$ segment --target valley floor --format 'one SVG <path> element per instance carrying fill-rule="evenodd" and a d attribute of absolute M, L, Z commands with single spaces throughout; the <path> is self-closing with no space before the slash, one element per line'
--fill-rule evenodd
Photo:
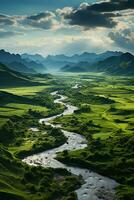
<path fill-rule="evenodd" d="M 81 185 L 81 179 L 68 173 L 67 171 L 29 167 L 20 162 L 20 158 L 58 146 L 66 142 L 66 139 L 59 129 L 54 130 L 48 126 L 38 124 L 38 119 L 45 117 L 52 116 L 61 113 L 65 109 L 64 105 L 54 104 L 54 98 L 50 93 L 57 90 L 63 95 L 68 96 L 68 99 L 64 100 L 80 108 L 74 114 L 61 117 L 52 121 L 56 124 L 61 124 L 64 129 L 84 135 L 88 141 L 88 145 L 85 149 L 76 151 L 69 151 L 58 154 L 57 159 L 63 162 L 91 169 L 103 175 L 113 178 L 121 184 L 117 189 L 117 200 L 124 200 L 128 199 L 133 200 L 134 192 L 133 188 L 134 180 L 133 172 L 134 162 L 133 155 L 134 138 L 133 134 L 134 126 L 134 95 L 133 97 L 134 88 L 133 83 L 134 79 L 131 77 L 114 77 L 92 74 L 67 74 L 59 74 L 52 80 L 40 86 L 8 88 L 8 87 L 0 89 L 1 106 L 0 111 L 0 148 L 1 152 L 0 161 L 0 199 L 32 199 L 66 199 L 71 200 L 76 199 L 76 195 L 72 192 Z M 29 128 L 39 127 L 36 132 Z M 71 88 L 76 84 L 78 87 Z M 43 84 L 43 80 L 39 81 Z M 60 187 L 60 196 L 59 194 Z"/>

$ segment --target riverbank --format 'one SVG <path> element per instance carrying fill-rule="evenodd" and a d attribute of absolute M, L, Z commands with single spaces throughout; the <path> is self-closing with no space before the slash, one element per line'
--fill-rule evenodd
<path fill-rule="evenodd" d="M 67 138 L 68 138 L 67 143 L 57 148 L 52 149 L 45 152 L 28 157 L 22 161 L 28 163 L 26 164 L 34 165 L 38 165 L 38 164 L 44 167 L 60 168 L 64 168 L 71 172 L 73 174 L 82 176 L 85 182 L 80 189 L 79 188 L 76 192 L 79 200 L 89 200 L 90 197 L 93 200 L 98 198 L 102 198 L 106 200 L 109 200 L 114 199 L 115 195 L 115 190 L 114 190 L 117 185 L 115 181 L 110 179 L 106 177 L 104 177 L 87 169 L 83 169 L 78 167 L 71 167 L 60 162 L 55 159 L 58 152 L 62 152 L 66 153 L 67 150 L 73 151 L 79 149 L 83 149 L 87 146 L 86 142 L 87 143 L 86 139 L 82 136 L 78 134 L 62 130 L 62 131 Z M 61 116 L 62 115 L 66 115 L 74 113 L 74 111 L 78 109 L 78 108 L 65 103 L 62 101 L 66 98 L 62 95 L 58 95 L 60 98 L 55 100 L 55 103 L 60 103 L 65 105 L 67 109 L 60 115 L 57 115 L 50 118 L 41 119 L 39 123 L 45 123 L 48 125 L 51 120 Z M 57 92 L 52 94 L 57 96 Z M 53 128 L 55 125 L 52 124 Z"/>
<path fill-rule="evenodd" d="M 2 92 L 2 103 L 0 112 L 2 121 L 0 128 L 0 196 L 0 200 L 10 199 L 15 200 L 48 200 L 52 199 L 67 200 L 71 199 L 76 200 L 76 195 L 73 191 L 80 187 L 81 183 L 81 179 L 77 176 L 73 176 L 71 173 L 64 169 L 55 169 L 49 168 L 46 169 L 40 166 L 36 167 L 32 166 L 28 166 L 27 164 L 21 162 L 20 159 L 16 158 L 17 154 L 24 152 L 23 156 L 27 153 L 31 155 L 36 152 L 43 151 L 47 148 L 53 148 L 61 145 L 66 142 L 66 139 L 62 132 L 58 130 L 51 127 L 39 124 L 38 119 L 43 117 L 50 116 L 61 113 L 64 109 L 64 106 L 59 105 L 53 103 L 53 99 L 49 92 L 54 91 L 52 90 L 47 92 L 43 90 L 44 86 L 38 94 L 36 92 L 34 95 L 30 92 L 35 90 L 34 88 L 16 88 L 12 91 L 16 93 L 14 94 Z M 26 91 L 26 95 L 22 94 Z M 57 131 L 57 135 L 55 134 Z"/>

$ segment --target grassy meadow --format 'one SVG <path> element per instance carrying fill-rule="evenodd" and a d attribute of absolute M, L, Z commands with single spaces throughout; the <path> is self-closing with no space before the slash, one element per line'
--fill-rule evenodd
<path fill-rule="evenodd" d="M 73 115 L 67 116 L 62 117 L 56 120 L 57 123 L 62 123 L 66 129 L 76 130 L 76 132 L 80 132 L 83 127 L 83 134 L 88 134 L 92 133 L 93 138 L 105 138 L 114 135 L 119 131 L 125 134 L 133 134 L 133 127 L 134 119 L 133 121 L 134 113 L 134 97 L 133 93 L 134 91 L 134 87 L 132 83 L 133 79 L 129 78 L 124 79 L 119 77 L 108 77 L 102 76 L 98 78 L 94 76 L 94 80 L 89 74 L 89 82 L 88 79 L 86 74 L 86 82 L 83 78 L 80 83 L 81 87 L 78 89 L 67 89 L 61 92 L 68 97 L 67 101 L 71 102 L 70 103 L 79 107 L 79 110 L 74 113 Z M 78 125 L 74 127 L 74 123 Z"/>

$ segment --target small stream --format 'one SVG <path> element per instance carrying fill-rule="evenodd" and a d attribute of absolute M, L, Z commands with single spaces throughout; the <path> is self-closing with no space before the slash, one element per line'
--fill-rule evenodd
<path fill-rule="evenodd" d="M 94 172 L 87 169 L 76 167 L 72 167 L 62 163 L 56 160 L 56 154 L 65 150 L 69 150 L 71 151 L 81 149 L 87 147 L 87 143 L 86 138 L 76 133 L 71 132 L 63 130 L 61 126 L 59 125 L 50 124 L 50 121 L 54 119 L 64 115 L 73 114 L 75 110 L 79 109 L 78 108 L 63 102 L 66 98 L 68 98 L 58 94 L 58 91 L 56 91 L 50 94 L 54 95 L 58 95 L 58 99 L 54 100 L 54 103 L 59 103 L 65 105 L 66 108 L 64 112 L 61 114 L 47 118 L 42 119 L 41 118 L 39 122 L 51 125 L 53 127 L 60 127 L 62 131 L 67 138 L 67 143 L 66 143 L 61 146 L 41 153 L 26 157 L 23 161 L 24 162 L 30 165 L 34 165 L 36 166 L 40 165 L 44 167 L 59 168 L 64 168 L 71 172 L 73 174 L 82 176 L 84 180 L 84 184 L 77 190 L 76 191 L 78 199 L 79 200 L 114 200 L 115 198 L 115 188 L 118 184 L 113 180 L 109 178 L 100 175 Z M 74 87 L 71 87 L 77 89 L 78 86 Z"/>

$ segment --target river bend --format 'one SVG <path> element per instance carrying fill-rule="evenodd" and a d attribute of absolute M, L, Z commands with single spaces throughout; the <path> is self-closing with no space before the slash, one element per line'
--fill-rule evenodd
<path fill-rule="evenodd" d="M 30 156 L 27 157 L 22 161 L 30 165 L 32 165 L 36 166 L 40 165 L 44 167 L 59 168 L 64 168 L 71 172 L 73 174 L 82 176 L 84 180 L 84 184 L 77 190 L 76 191 L 78 199 L 79 200 L 114 200 L 115 198 L 115 188 L 118 184 L 113 180 L 109 178 L 100 175 L 90 170 L 78 167 L 74 167 L 64 164 L 63 163 L 56 160 L 56 154 L 65 150 L 70 150 L 70 151 L 82 149 L 86 147 L 87 146 L 87 142 L 85 138 L 79 134 L 63 130 L 61 126 L 59 125 L 50 124 L 50 121 L 63 115 L 66 115 L 73 114 L 75 110 L 79 109 L 78 108 L 67 103 L 64 103 L 64 100 L 68 97 L 64 97 L 63 95 L 58 94 L 58 91 L 57 91 L 50 94 L 59 97 L 53 102 L 56 103 L 63 104 L 66 108 L 64 112 L 61 114 L 47 118 L 41 119 L 40 118 L 39 123 L 42 123 L 49 124 L 53 127 L 60 127 L 62 131 L 67 138 L 67 143 L 66 143 L 61 146 L 60 147 L 49 150 Z M 76 89 L 78 88 L 76 87 L 72 87 Z"/>

